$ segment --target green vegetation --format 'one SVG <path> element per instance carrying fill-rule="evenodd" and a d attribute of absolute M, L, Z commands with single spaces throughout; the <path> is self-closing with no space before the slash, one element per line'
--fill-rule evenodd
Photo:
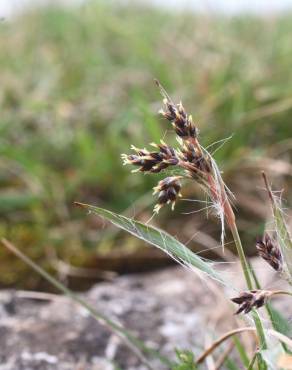
<path fill-rule="evenodd" d="M 121 164 L 120 155 L 133 143 L 142 147 L 146 142 L 157 141 L 167 132 L 168 126 L 154 114 L 160 106 L 160 97 L 152 81 L 157 76 L 173 97 L 182 98 L 187 109 L 194 114 L 194 120 L 203 132 L 204 146 L 234 134 L 233 138 L 214 155 L 224 172 L 224 179 L 237 194 L 243 228 L 248 231 L 245 237 L 248 241 L 263 228 L 257 220 L 264 218 L 263 206 L 256 184 L 260 168 L 277 177 L 291 173 L 287 160 L 291 154 L 291 74 L 292 50 L 290 46 L 291 15 L 275 19 L 260 19 L 246 16 L 231 19 L 179 13 L 138 6 L 124 7 L 107 5 L 101 1 L 78 9 L 46 8 L 30 12 L 10 22 L 0 23 L 1 113 L 0 125 L 1 139 L 0 212 L 1 216 L 0 233 L 23 248 L 28 255 L 47 267 L 58 258 L 73 265 L 92 267 L 99 266 L 94 256 L 114 250 L 118 251 L 136 249 L 136 241 L 105 227 L 93 217 L 84 219 L 83 213 L 73 208 L 73 201 L 79 201 L 94 204 L 119 212 L 127 211 L 131 216 L 135 214 L 145 221 L 151 216 L 151 197 L 146 194 L 158 180 L 140 175 L 129 176 Z M 4 251 L 0 251 L 1 265 L 0 284 L 9 285 L 16 283 L 31 287 L 38 286 L 37 277 L 27 278 L 27 271 Z M 180 237 L 187 239 L 194 233 L 194 223 L 203 229 L 205 216 L 198 214 L 185 218 L 181 216 L 181 210 L 194 210 L 194 204 L 185 203 L 173 213 L 163 211 L 161 215 L 172 219 L 166 223 L 170 232 L 176 229 L 182 230 Z M 182 194 L 187 198 L 197 190 L 191 187 Z"/>

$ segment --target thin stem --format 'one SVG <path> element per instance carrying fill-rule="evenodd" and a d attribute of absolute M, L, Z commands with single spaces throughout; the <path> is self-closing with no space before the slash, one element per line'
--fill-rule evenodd
<path fill-rule="evenodd" d="M 238 231 L 237 226 L 235 222 L 234 222 L 230 224 L 229 225 L 237 250 L 238 254 L 242 268 L 244 274 L 248 289 L 251 290 L 253 289 L 252 283 L 251 276 L 250 277 L 251 272 L 245 256 L 240 237 Z"/>
<path fill-rule="evenodd" d="M 225 334 L 218 339 L 214 342 L 213 342 L 211 346 L 206 349 L 199 357 L 196 362 L 198 364 L 202 363 L 214 350 L 226 340 L 233 336 L 234 335 L 239 334 L 239 333 L 248 331 L 255 332 L 255 328 L 251 327 L 245 327 L 243 328 L 238 328 L 230 331 Z"/>
<path fill-rule="evenodd" d="M 254 353 L 252 358 L 247 368 L 247 370 L 252 370 L 255 362 L 258 355 L 258 348 Z"/>
<path fill-rule="evenodd" d="M 253 309 L 252 312 L 253 319 L 255 324 L 260 341 L 261 347 L 263 349 L 267 349 L 267 346 L 265 338 L 264 329 L 262 325 L 262 324 L 261 320 L 257 311 Z M 260 357 L 260 354 L 259 355 Z"/>
<path fill-rule="evenodd" d="M 252 291 L 253 287 L 251 276 L 251 271 L 248 263 L 246 259 L 236 223 L 234 213 L 226 195 L 225 207 L 228 212 L 228 216 L 226 219 L 232 233 L 237 250 L 240 261 L 248 289 Z M 259 316 L 256 310 L 253 310 L 252 313 L 253 318 L 257 331 L 260 340 L 261 346 L 263 349 L 267 348 L 263 327 Z"/>
<path fill-rule="evenodd" d="M 220 179 L 221 195 L 219 195 L 213 178 L 210 175 L 208 179 L 210 186 L 210 190 L 214 197 L 221 201 L 224 209 L 224 216 L 227 223 L 232 233 L 233 237 L 237 250 L 241 265 L 244 275 L 248 289 L 252 290 L 253 288 L 250 268 L 246 259 L 236 223 L 236 218 L 229 200 L 225 190 L 225 187 L 222 179 Z M 264 350 L 267 347 L 265 338 L 264 331 L 260 318 L 256 310 L 252 311 L 253 318 L 257 331 L 260 340 L 261 346 Z"/>
<path fill-rule="evenodd" d="M 247 285 L 248 289 L 252 291 L 252 285 L 251 274 L 250 269 L 245 256 L 240 237 L 237 228 L 235 215 L 225 190 L 224 184 L 222 179 L 220 179 L 220 193 L 218 190 L 215 182 L 213 177 L 209 174 L 208 180 L 210 187 L 210 191 L 214 198 L 221 202 L 224 210 L 224 216 L 227 223 L 232 233 L 235 244 L 242 268 Z"/>
<path fill-rule="evenodd" d="M 277 320 L 279 319 L 274 318 L 274 309 L 272 309 L 272 307 L 268 301 L 265 306 L 267 312 L 270 319 L 272 325 L 274 329 L 281 331 L 279 327 L 278 328 Z M 251 273 L 253 278 L 256 289 L 260 290 L 262 289 L 258 279 L 256 275 L 254 270 L 250 264 L 249 263 Z M 285 352 L 287 352 L 287 345 L 281 342 L 281 344 Z"/>
<path fill-rule="evenodd" d="M 271 296 L 276 295 L 280 295 L 278 294 L 283 295 L 287 295 L 292 296 L 292 292 L 281 290 L 276 290 L 278 291 L 273 291 L 271 292 Z"/>
<path fill-rule="evenodd" d="M 267 177 L 264 171 L 262 171 L 262 175 L 265 185 L 270 201 L 272 206 L 273 206 L 274 202 L 274 200 L 272 192 L 270 187 L 268 181 Z"/>
<path fill-rule="evenodd" d="M 234 336 L 233 339 L 233 343 L 235 344 L 236 348 L 237 351 L 240 359 L 244 366 L 247 367 L 249 363 L 249 358 L 247 354 L 246 349 L 244 345 L 240 339 L 236 336 Z"/>

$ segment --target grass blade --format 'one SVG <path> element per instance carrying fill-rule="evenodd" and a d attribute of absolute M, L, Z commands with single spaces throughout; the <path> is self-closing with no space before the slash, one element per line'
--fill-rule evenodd
<path fill-rule="evenodd" d="M 162 250 L 173 258 L 179 263 L 192 268 L 195 268 L 212 278 L 226 285 L 227 285 L 222 276 L 214 270 L 211 264 L 205 261 L 190 250 L 184 245 L 172 236 L 169 234 L 157 228 L 142 223 L 122 215 L 117 214 L 108 210 L 90 205 L 76 202 L 75 204 L 92 212 L 108 220 L 115 225 L 142 240 Z"/>
<path fill-rule="evenodd" d="M 287 267 L 287 271 L 290 276 L 290 283 L 292 280 L 292 240 L 285 220 L 281 206 L 280 199 L 276 198 L 271 189 L 266 176 L 264 172 L 262 173 L 271 204 L 273 213 L 274 222 L 278 240 L 283 257 Z"/>
<path fill-rule="evenodd" d="M 238 336 L 234 336 L 233 340 L 234 342 L 239 355 L 242 362 L 245 367 L 248 367 L 249 363 L 249 359 L 244 347 L 240 340 L 236 337 Z"/>

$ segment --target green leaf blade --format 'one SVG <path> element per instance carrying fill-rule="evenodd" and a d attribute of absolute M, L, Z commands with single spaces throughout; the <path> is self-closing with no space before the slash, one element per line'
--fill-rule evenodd
<path fill-rule="evenodd" d="M 227 284 L 221 274 L 214 270 L 211 264 L 205 261 L 190 250 L 175 238 L 166 232 L 154 227 L 129 218 L 125 216 L 117 214 L 108 210 L 90 205 L 81 203 L 77 203 L 75 204 L 105 218 L 116 226 L 126 231 L 140 239 L 162 250 L 173 258 L 179 263 L 191 268 L 195 268 L 214 279 L 227 286 Z"/>

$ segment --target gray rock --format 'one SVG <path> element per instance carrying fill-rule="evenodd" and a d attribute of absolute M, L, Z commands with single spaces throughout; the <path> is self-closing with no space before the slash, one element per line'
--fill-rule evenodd
<path fill-rule="evenodd" d="M 195 273 L 179 268 L 171 268 L 156 273 L 126 276 L 117 278 L 114 282 L 100 283 L 84 294 L 84 298 L 104 314 L 122 325 L 140 338 L 149 346 L 159 350 L 169 358 L 174 358 L 174 348 L 201 350 L 214 335 L 235 326 L 233 312 L 234 308 L 227 300 L 222 288 L 199 277 Z M 28 292 L 2 291 L 0 295 L 0 370 L 73 370 L 111 370 L 115 369 L 140 370 L 146 369 L 133 353 L 126 347 L 118 336 L 92 318 L 86 310 L 62 296 L 37 294 Z M 155 369 L 162 369 L 161 365 L 156 364 Z"/>

